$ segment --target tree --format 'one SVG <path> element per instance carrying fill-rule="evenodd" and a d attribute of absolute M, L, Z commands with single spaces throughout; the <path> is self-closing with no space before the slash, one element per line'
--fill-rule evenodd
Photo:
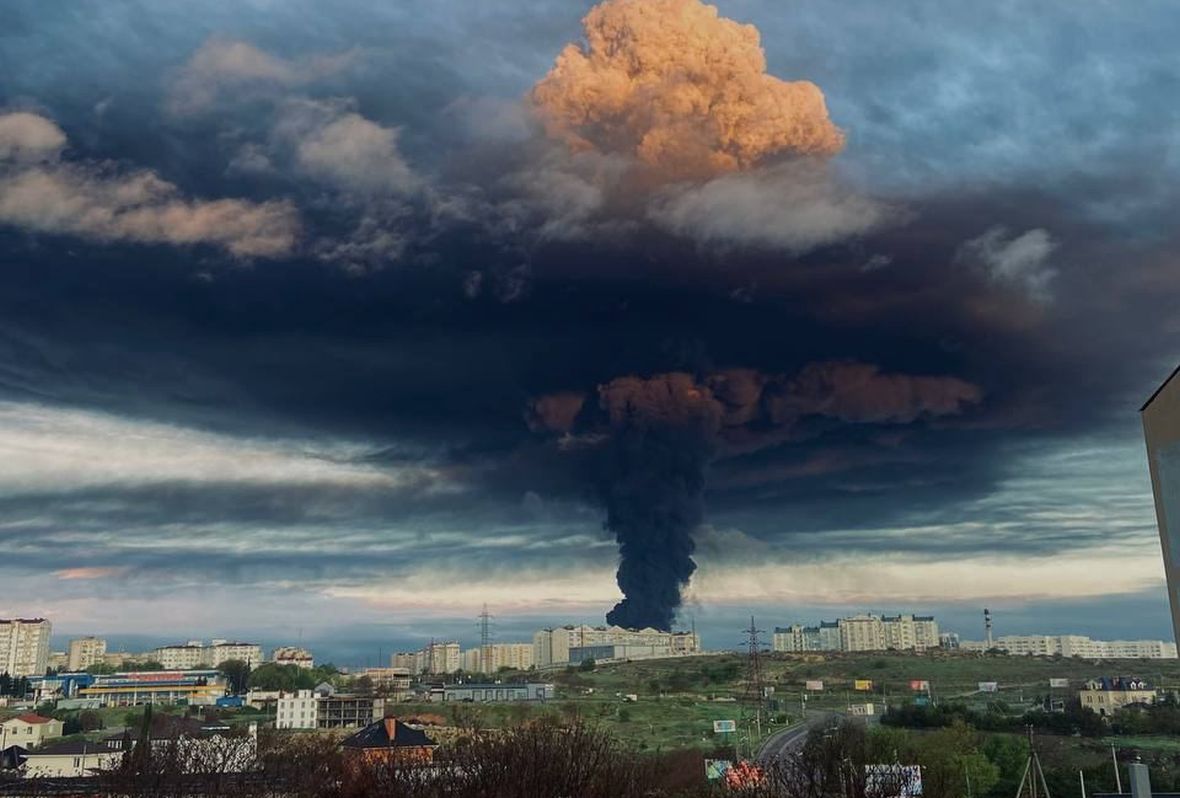
<path fill-rule="evenodd" d="M 95 675 L 108 675 L 116 672 L 116 668 L 112 665 L 102 662 L 96 662 L 88 666 L 85 670 L 85 672 Z"/>
<path fill-rule="evenodd" d="M 251 671 L 249 663 L 239 659 L 232 659 L 221 662 L 216 669 L 225 676 L 230 694 L 239 695 L 246 691 Z"/>
<path fill-rule="evenodd" d="M 583 659 L 577 669 L 582 672 L 590 672 L 594 671 L 596 667 L 596 661 L 592 658 Z"/>

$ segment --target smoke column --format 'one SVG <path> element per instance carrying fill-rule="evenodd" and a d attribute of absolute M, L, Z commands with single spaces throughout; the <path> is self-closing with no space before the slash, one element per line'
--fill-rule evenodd
<path fill-rule="evenodd" d="M 697 385 L 689 374 L 671 373 L 643 379 L 628 376 L 599 387 L 600 405 L 608 414 L 614 434 L 603 453 L 598 489 L 607 512 L 605 526 L 614 532 L 621 553 L 617 582 L 625 597 L 606 615 L 607 622 L 629 628 L 652 627 L 668 631 L 681 601 L 681 592 L 695 571 L 693 534 L 702 521 L 706 467 L 715 452 L 722 408 L 707 388 Z"/>

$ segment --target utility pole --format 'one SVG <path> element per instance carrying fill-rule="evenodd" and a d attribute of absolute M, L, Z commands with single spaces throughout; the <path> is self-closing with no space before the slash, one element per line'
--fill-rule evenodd
<path fill-rule="evenodd" d="M 1030 751 L 1018 790 L 1015 798 L 1050 798 L 1050 794 L 1035 744 L 1033 729 L 1032 725 L 1026 726 Z"/>
<path fill-rule="evenodd" d="M 1113 761 L 1114 769 L 1116 780 L 1116 791 L 1121 794 L 1122 792 L 1121 778 L 1118 763 L 1115 746 L 1112 742 L 1111 747 L 1112 763 Z"/>
<path fill-rule="evenodd" d="M 765 694 L 760 654 L 761 648 L 760 636 L 764 632 L 756 627 L 755 620 L 751 615 L 749 628 L 744 633 L 748 656 L 746 687 L 746 710 L 754 712 L 752 719 L 756 727 L 758 740 L 762 735 L 762 721 L 765 698 Z M 750 739 L 750 754 L 754 755 L 754 742 Z"/>

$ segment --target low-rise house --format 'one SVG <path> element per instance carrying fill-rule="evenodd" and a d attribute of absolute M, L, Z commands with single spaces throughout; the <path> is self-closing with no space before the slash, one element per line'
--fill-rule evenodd
<path fill-rule="evenodd" d="M 26 779 L 45 778 L 63 778 L 80 777 L 115 768 L 120 764 L 129 744 L 124 736 L 115 736 L 96 742 L 81 740 L 62 740 L 27 752 L 24 756 L 23 774 Z"/>
<path fill-rule="evenodd" d="M 346 757 L 362 763 L 389 762 L 430 764 L 437 744 L 421 730 L 412 727 L 392 717 L 385 717 L 366 726 L 351 736 L 342 741 L 341 745 Z"/>
<path fill-rule="evenodd" d="M 1087 682 L 1078 695 L 1082 707 L 1090 709 L 1103 716 L 1113 713 L 1117 709 L 1133 704 L 1153 704 L 1157 699 L 1158 692 L 1142 679 L 1130 677 L 1101 677 Z"/>
<path fill-rule="evenodd" d="M 152 719 L 150 741 L 152 756 L 175 757 L 177 768 L 183 773 L 228 773 L 245 771 L 254 767 L 257 756 L 257 725 L 252 723 L 247 732 L 225 725 L 204 723 L 196 719 L 165 716 L 157 716 Z"/>
<path fill-rule="evenodd" d="M 28 748 L 36 748 L 45 742 L 62 736 L 63 721 L 45 717 L 32 713 L 25 713 L 0 722 L 0 749 L 13 745 L 19 745 Z"/>

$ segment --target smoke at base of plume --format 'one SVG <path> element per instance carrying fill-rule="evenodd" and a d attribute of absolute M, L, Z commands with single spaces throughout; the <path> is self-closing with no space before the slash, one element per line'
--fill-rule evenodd
<path fill-rule="evenodd" d="M 716 8 L 696 0 L 605 0 L 589 12 L 583 21 L 588 46 L 567 45 L 551 70 L 533 89 L 531 97 L 535 109 L 550 135 L 577 149 L 633 156 L 658 176 L 670 180 L 700 178 L 745 169 L 775 155 L 831 155 L 843 149 L 844 135 L 830 120 L 821 90 L 809 81 L 786 82 L 768 74 L 757 29 L 720 16 Z"/>

